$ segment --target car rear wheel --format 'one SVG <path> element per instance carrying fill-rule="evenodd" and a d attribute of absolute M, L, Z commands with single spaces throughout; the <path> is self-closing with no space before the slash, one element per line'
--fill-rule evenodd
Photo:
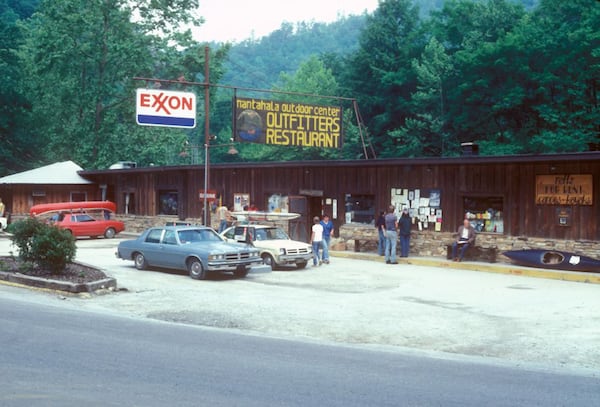
<path fill-rule="evenodd" d="M 207 273 L 199 259 L 195 258 L 191 258 L 193 259 L 189 259 L 187 263 L 188 269 L 189 274 L 191 278 L 201 280 L 206 279 Z"/>
<path fill-rule="evenodd" d="M 273 257 L 269 254 L 267 253 L 262 254 L 263 264 L 267 265 L 271 267 L 271 269 L 274 269 L 276 265 L 276 264 Z"/>
<path fill-rule="evenodd" d="M 249 271 L 247 267 L 243 266 L 238 266 L 236 270 L 234 272 L 234 276 L 238 278 L 242 278 L 246 277 Z"/>
<path fill-rule="evenodd" d="M 303 269 L 307 266 L 307 262 L 305 261 L 301 262 L 296 263 L 297 270 L 298 269 Z"/>
<path fill-rule="evenodd" d="M 111 227 L 106 230 L 104 234 L 104 237 L 110 239 L 115 237 L 116 233 L 115 229 Z"/>
<path fill-rule="evenodd" d="M 134 256 L 134 262 L 136 269 L 140 270 L 144 270 L 147 266 L 147 263 L 145 258 L 143 254 L 141 253 L 135 253 Z"/>

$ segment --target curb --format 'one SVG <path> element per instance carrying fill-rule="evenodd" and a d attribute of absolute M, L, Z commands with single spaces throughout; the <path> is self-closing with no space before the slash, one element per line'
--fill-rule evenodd
<path fill-rule="evenodd" d="M 600 284 L 600 273 L 563 271 L 533 268 L 504 263 L 462 262 L 458 263 L 443 259 L 424 257 L 411 257 L 407 258 L 396 258 L 399 264 L 434 267 L 505 274 L 537 278 L 541 278 L 574 282 L 596 284 Z M 330 251 L 331 255 L 336 257 L 353 259 L 366 260 L 384 263 L 384 257 L 371 253 L 360 253 L 344 251 Z"/>
<path fill-rule="evenodd" d="M 25 286 L 51 290 L 57 290 L 75 294 L 87 292 L 90 293 L 100 289 L 116 289 L 117 285 L 116 279 L 112 278 L 108 278 L 87 283 L 73 283 L 65 281 L 47 279 L 38 277 L 24 275 L 20 273 L 4 272 L 0 270 L 0 283 L 7 282 Z"/>

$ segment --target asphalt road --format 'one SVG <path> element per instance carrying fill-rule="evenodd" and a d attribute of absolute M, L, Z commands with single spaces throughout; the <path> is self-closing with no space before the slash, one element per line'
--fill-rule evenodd
<path fill-rule="evenodd" d="M 449 360 L 409 354 L 261 337 L 198 327 L 82 311 L 75 304 L 50 297 L 15 291 L 9 287 L 0 287 L 0 343 L 2 350 L 0 354 L 0 406 L 203 406 L 545 406 L 588 406 L 600 404 L 597 378 L 507 367 L 463 360 Z"/>

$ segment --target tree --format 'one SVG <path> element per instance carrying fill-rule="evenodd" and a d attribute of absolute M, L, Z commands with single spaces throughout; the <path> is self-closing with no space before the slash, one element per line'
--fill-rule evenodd
<path fill-rule="evenodd" d="M 373 14 L 367 17 L 367 21 L 359 40 L 359 49 L 347 60 L 348 68 L 342 79 L 344 94 L 357 98 L 363 114 L 368 119 L 366 124 L 373 137 L 375 150 L 378 156 L 395 156 L 396 146 L 393 139 L 387 136 L 388 132 L 402 126 L 408 116 L 410 99 L 416 87 L 416 79 L 411 64 L 412 59 L 417 58 L 421 36 L 419 32 L 419 16 L 417 7 L 409 0 L 382 0 Z"/>
<path fill-rule="evenodd" d="M 501 144 L 513 138 L 508 129 L 515 123 L 525 124 L 529 115 L 527 110 L 513 109 L 511 101 L 520 99 L 522 84 L 527 76 L 526 72 L 520 70 L 522 62 L 508 62 L 508 58 L 515 56 L 515 50 L 510 48 L 501 50 L 500 42 L 519 25 L 525 14 L 523 7 L 504 0 L 490 0 L 483 2 L 458 0 L 446 2 L 442 10 L 434 13 L 427 26 L 445 47 L 454 67 L 453 74 L 448 76 L 446 83 L 446 97 L 448 101 L 444 127 L 449 137 L 448 153 L 457 152 L 461 141 L 478 141 L 482 144 L 481 153 L 489 153 L 497 143 Z M 492 141 L 486 145 L 487 140 Z"/>
<path fill-rule="evenodd" d="M 390 136 L 396 140 L 397 154 L 404 156 L 439 156 L 444 155 L 448 136 L 444 132 L 445 102 L 444 82 L 452 71 L 452 63 L 444 48 L 433 36 L 422 53 L 420 60 L 414 59 L 412 65 L 417 77 L 417 91 L 412 94 L 412 101 L 415 117 L 407 119 L 404 125 L 400 128 L 391 132 Z"/>
<path fill-rule="evenodd" d="M 144 0 L 132 3 L 124 0 L 85 1 L 81 0 L 45 0 L 40 3 L 39 11 L 25 24 L 27 39 L 21 51 L 22 62 L 29 79 L 27 88 L 32 97 L 31 120 L 31 133 L 44 134 L 46 160 L 72 159 L 84 166 L 100 168 L 119 160 L 135 159 L 146 163 L 167 164 L 176 160 L 187 139 L 187 134 L 181 130 L 139 128 L 134 121 L 134 96 L 136 87 L 157 85 L 133 81 L 135 76 L 195 80 L 198 72 L 203 70 L 203 56 L 199 45 L 192 40 L 190 31 L 180 32 L 175 28 L 185 24 L 198 25 L 203 21 L 188 10 L 197 9 L 197 0 L 160 1 Z"/>
<path fill-rule="evenodd" d="M 19 64 L 18 49 L 24 39 L 17 23 L 19 19 L 28 17 L 33 11 L 33 3 L 24 1 L 17 4 L 4 0 L 0 0 L 0 58 L 0 76 L 2 80 L 2 86 L 0 90 L 0 139 L 2 143 L 0 150 L 0 174 L 16 172 L 25 168 L 28 164 L 36 162 L 38 158 L 35 150 L 31 148 L 31 144 L 35 145 L 35 137 L 27 137 L 22 126 L 27 122 L 23 119 L 29 106 L 29 101 L 23 91 L 23 82 L 25 78 Z"/>

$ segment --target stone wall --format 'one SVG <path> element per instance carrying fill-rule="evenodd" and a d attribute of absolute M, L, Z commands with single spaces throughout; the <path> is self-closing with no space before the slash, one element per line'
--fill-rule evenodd
<path fill-rule="evenodd" d="M 186 222 L 195 225 L 203 225 L 203 219 L 199 218 L 187 218 L 183 221 L 182 221 L 176 216 L 163 215 L 155 216 L 148 216 L 126 215 L 119 214 L 119 215 L 114 216 L 114 219 L 122 221 L 125 223 L 125 231 L 130 233 L 139 234 L 149 227 L 158 226 L 162 226 L 169 222 Z M 269 222 L 269 224 L 281 227 L 288 233 L 288 221 L 279 221 L 277 222 Z M 216 219 L 216 216 L 212 216 L 211 219 L 213 229 L 218 230 L 219 223 Z"/>
<path fill-rule="evenodd" d="M 521 237 L 490 233 L 481 233 L 477 235 L 476 244 L 483 247 L 496 247 L 499 253 L 498 261 L 509 261 L 506 257 L 501 255 L 502 251 L 528 249 L 552 249 L 571 252 L 595 258 L 600 258 L 600 241 L 576 241 Z M 424 230 L 411 232 L 410 255 L 429 257 L 446 257 L 446 246 L 454 240 L 454 233 Z M 340 226 L 340 237 L 336 241 L 333 249 L 354 251 L 355 247 L 355 239 L 361 240 L 360 251 L 376 252 L 377 248 L 378 233 L 375 227 L 371 225 L 355 224 L 350 223 Z"/>
<path fill-rule="evenodd" d="M 163 215 L 155 216 L 148 216 L 126 215 L 118 214 L 120 215 L 113 216 L 113 219 L 119 220 L 125 223 L 125 231 L 129 233 L 139 234 L 149 227 L 158 226 L 163 226 L 169 222 L 178 222 L 181 220 L 176 216 Z M 189 218 L 184 221 L 198 226 L 203 223 L 203 220 L 199 218 Z"/>

